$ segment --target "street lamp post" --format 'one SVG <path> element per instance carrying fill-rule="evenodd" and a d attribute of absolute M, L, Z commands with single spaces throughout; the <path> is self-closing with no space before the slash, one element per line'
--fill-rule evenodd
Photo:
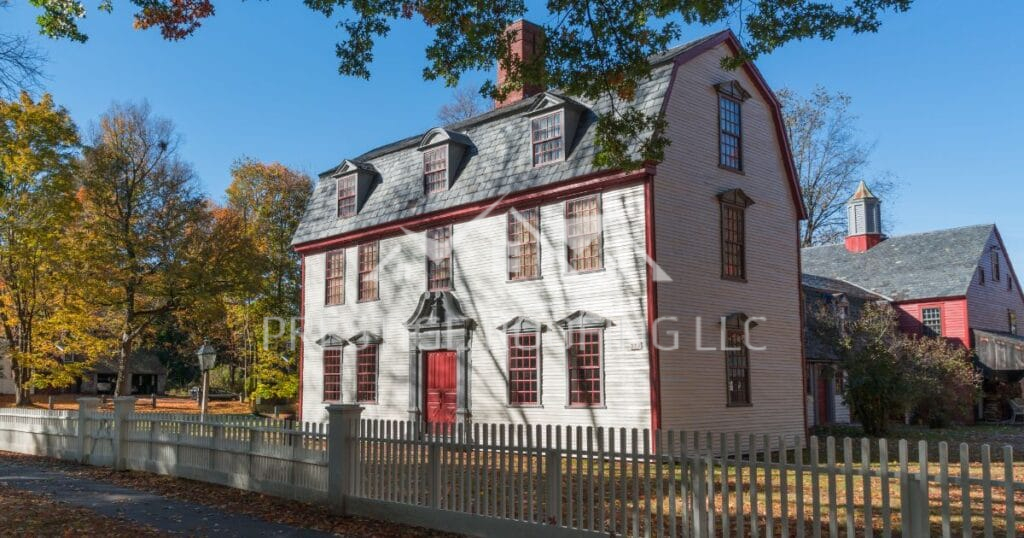
<path fill-rule="evenodd" d="M 214 367 L 216 359 L 216 352 L 214 348 L 204 340 L 203 345 L 198 349 L 197 354 L 202 375 L 202 384 L 200 401 L 201 411 L 201 421 L 205 421 L 205 417 L 207 412 L 209 380 L 209 371 Z"/>

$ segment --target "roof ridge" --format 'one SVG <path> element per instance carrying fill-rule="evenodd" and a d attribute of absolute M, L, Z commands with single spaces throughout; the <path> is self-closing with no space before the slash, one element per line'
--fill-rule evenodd
<path fill-rule="evenodd" d="M 899 239 L 924 235 L 928 235 L 976 228 L 993 228 L 997 225 L 993 223 L 987 223 L 983 224 L 979 224 L 959 226 L 934 230 L 919 232 L 915 232 L 901 235 L 887 236 L 886 240 Z M 833 243 L 822 245 L 814 245 L 807 247 L 802 247 L 802 251 L 825 248 L 842 247 L 843 243 Z"/>

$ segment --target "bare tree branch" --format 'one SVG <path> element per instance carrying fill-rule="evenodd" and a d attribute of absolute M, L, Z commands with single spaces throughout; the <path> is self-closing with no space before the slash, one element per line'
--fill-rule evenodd
<path fill-rule="evenodd" d="M 32 44 L 27 36 L 6 34 L 0 34 L 0 97 L 7 98 L 14 98 L 22 91 L 30 91 L 37 90 L 43 77 L 42 67 L 46 60 L 46 56 Z M 0 2 L 0 8 L 7 6 L 4 2 Z"/>
<path fill-rule="evenodd" d="M 441 107 L 437 114 L 437 118 L 442 125 L 450 125 L 470 118 L 488 110 L 489 107 L 478 92 L 468 87 L 460 87 L 453 92 L 454 101 Z"/>

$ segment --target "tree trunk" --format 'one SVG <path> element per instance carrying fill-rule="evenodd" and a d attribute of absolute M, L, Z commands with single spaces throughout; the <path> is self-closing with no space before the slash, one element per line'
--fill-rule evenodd
<path fill-rule="evenodd" d="M 24 406 L 31 405 L 31 401 L 28 389 L 25 385 L 28 375 L 24 368 L 19 365 L 17 360 L 12 353 L 11 360 L 11 367 L 14 378 L 15 392 L 15 406 Z"/>
<path fill-rule="evenodd" d="M 130 385 L 128 365 L 132 350 L 132 341 L 127 330 L 123 335 L 119 352 L 116 382 L 114 396 L 129 396 Z"/>

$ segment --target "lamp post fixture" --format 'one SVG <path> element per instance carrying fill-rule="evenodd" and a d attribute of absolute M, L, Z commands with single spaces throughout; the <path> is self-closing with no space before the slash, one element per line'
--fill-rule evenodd
<path fill-rule="evenodd" d="M 200 400 L 201 414 L 201 421 L 205 421 L 207 411 L 209 380 L 209 371 L 214 367 L 216 359 L 216 350 L 204 340 L 203 344 L 197 351 L 197 355 L 202 375 L 202 384 Z"/>

